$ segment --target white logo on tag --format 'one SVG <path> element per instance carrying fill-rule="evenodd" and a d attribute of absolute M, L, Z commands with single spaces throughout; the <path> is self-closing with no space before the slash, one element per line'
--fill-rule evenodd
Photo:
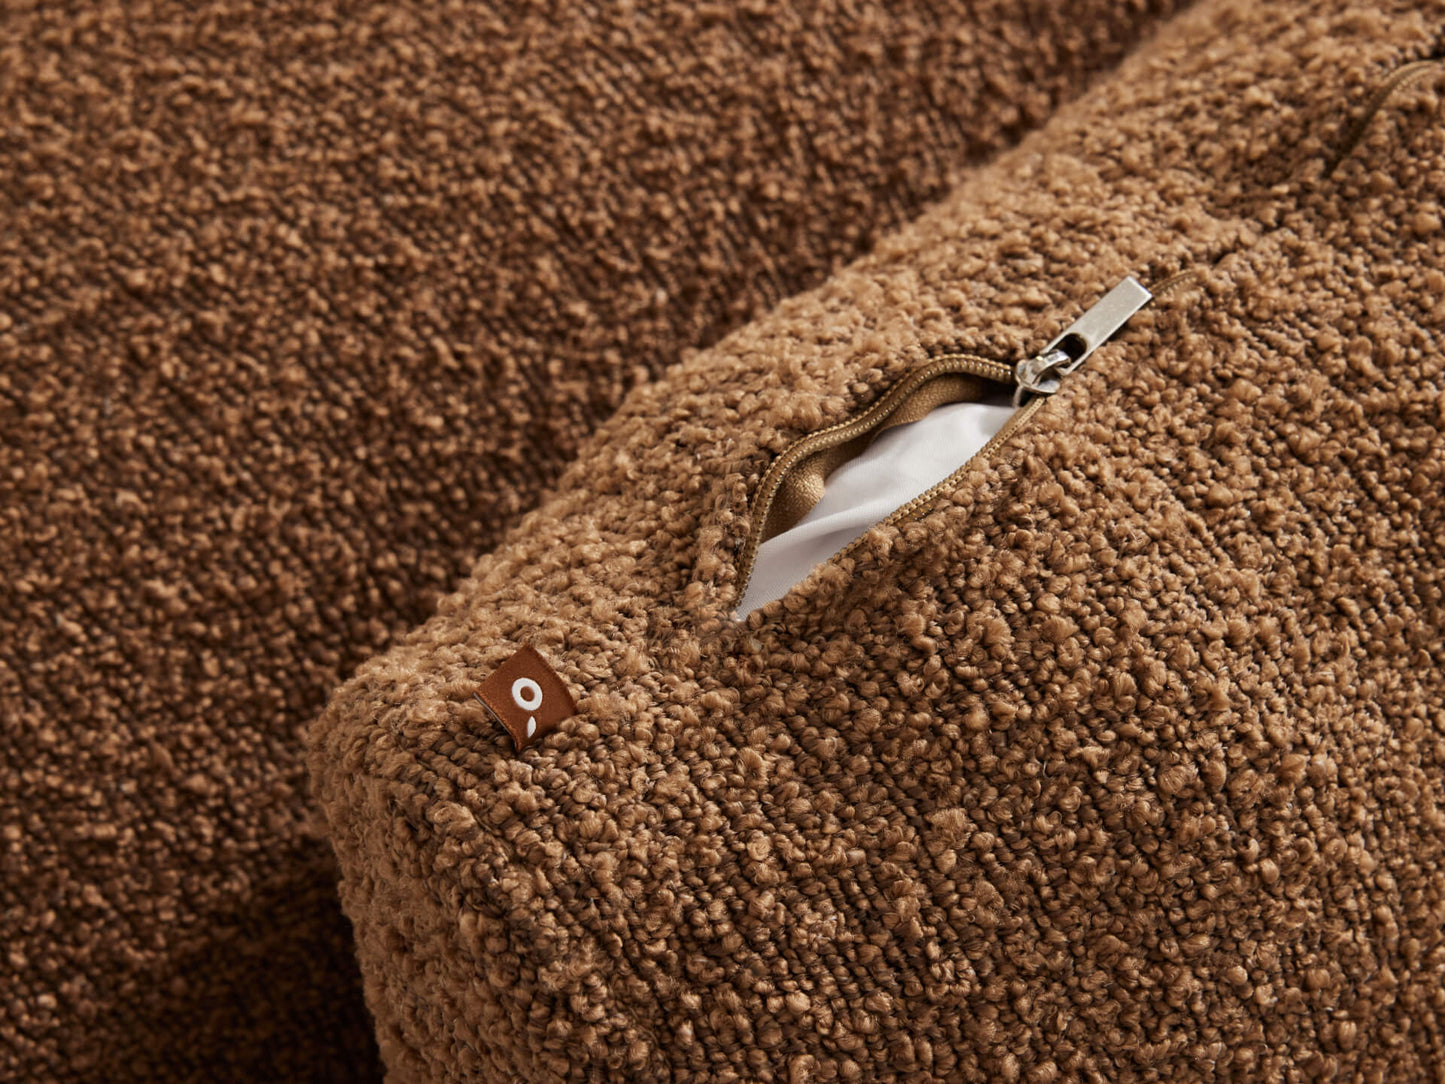
<path fill-rule="evenodd" d="M 539 684 L 531 678 L 522 677 L 514 681 L 511 688 L 511 693 L 514 703 L 524 711 L 535 712 L 541 707 L 543 700 L 543 692 Z M 535 733 L 537 725 L 535 715 L 528 717 L 527 737 L 532 737 Z"/>

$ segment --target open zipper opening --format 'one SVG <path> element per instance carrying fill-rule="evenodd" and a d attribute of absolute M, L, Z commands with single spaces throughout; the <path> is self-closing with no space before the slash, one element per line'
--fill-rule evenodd
<path fill-rule="evenodd" d="M 741 557 L 738 599 L 744 599 L 761 544 L 794 526 L 821 497 L 827 476 L 839 465 L 861 453 L 868 443 L 887 428 L 916 421 L 941 405 L 982 399 L 990 384 L 1013 387 L 1013 365 L 965 352 L 940 356 L 902 379 L 866 411 L 795 440 L 770 466 L 759 487 L 754 522 Z M 1004 429 L 1012 428 L 1012 417 Z"/>
<path fill-rule="evenodd" d="M 904 377 L 867 410 L 794 441 L 768 468 L 758 489 L 752 526 L 739 562 L 738 603 L 746 599 L 761 545 L 797 524 L 821 498 L 827 476 L 841 464 L 861 454 L 878 435 L 891 427 L 917 421 L 944 404 L 982 400 L 990 390 L 1013 389 L 1016 409 L 983 447 L 934 485 L 902 504 L 875 525 L 893 525 L 922 515 L 974 465 L 993 456 L 1060 386 L 1063 378 L 1083 364 L 1096 348 L 1109 340 L 1152 295 L 1131 278 L 1127 278 L 1033 357 L 1011 363 L 964 352 L 944 354 Z M 833 554 L 831 561 L 845 556 L 858 547 L 870 532 L 866 530 Z M 1186 277 L 1180 274 L 1161 285 L 1170 290 Z"/>
<path fill-rule="evenodd" d="M 987 462 L 1020 426 L 1028 422 L 1046 401 L 1046 397 L 1034 397 L 1016 409 L 996 434 L 977 452 L 941 481 L 901 506 L 880 522 L 890 526 L 913 519 L 926 513 L 942 494 L 954 488 L 964 473 L 977 463 Z M 849 554 L 863 542 L 866 534 L 853 540 L 835 554 L 835 559 Z"/>

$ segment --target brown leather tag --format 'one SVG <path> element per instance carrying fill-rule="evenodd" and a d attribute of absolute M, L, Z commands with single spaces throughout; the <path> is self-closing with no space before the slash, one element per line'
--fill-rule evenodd
<path fill-rule="evenodd" d="M 475 693 L 476 697 L 507 729 L 518 752 L 551 732 L 564 720 L 576 713 L 576 706 L 565 684 L 534 648 L 525 645 L 503 663 L 482 684 Z"/>

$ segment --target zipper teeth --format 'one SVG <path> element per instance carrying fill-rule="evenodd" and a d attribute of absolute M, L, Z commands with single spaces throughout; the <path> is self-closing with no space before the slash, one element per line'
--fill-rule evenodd
<path fill-rule="evenodd" d="M 1014 383 L 1014 369 L 1008 364 L 966 353 L 955 353 L 942 356 L 908 376 L 864 412 L 797 439 L 770 466 L 761 484 L 749 534 L 740 562 L 738 598 L 744 597 L 762 539 L 761 535 L 774 501 L 788 474 L 799 461 L 819 450 L 851 439 L 868 431 L 894 411 L 900 403 L 925 383 L 941 375 L 966 374 L 1009 385 Z M 1004 429 L 1012 429 L 1012 417 Z"/>
<path fill-rule="evenodd" d="M 990 457 L 1011 437 L 1018 427 L 1028 422 L 1050 397 L 1045 394 L 1033 398 L 1013 413 L 995 435 L 977 452 L 944 479 L 897 509 L 882 521 L 881 525 L 892 526 L 926 512 L 945 492 L 955 487 L 958 481 L 974 464 Z M 871 529 L 844 546 L 832 559 L 836 560 L 849 554 L 863 543 Z"/>
<path fill-rule="evenodd" d="M 1323 175 L 1327 179 L 1349 157 L 1360 143 L 1374 118 L 1394 94 L 1436 70 L 1445 62 L 1437 56 L 1408 63 L 1399 68 L 1376 89 L 1367 101 L 1360 114 L 1350 126 L 1335 152 L 1327 163 Z"/>
<path fill-rule="evenodd" d="M 1147 287 L 1155 301 L 1191 284 L 1197 282 L 1202 282 L 1206 274 L 1202 269 L 1195 267 L 1190 267 L 1170 275 Z"/>

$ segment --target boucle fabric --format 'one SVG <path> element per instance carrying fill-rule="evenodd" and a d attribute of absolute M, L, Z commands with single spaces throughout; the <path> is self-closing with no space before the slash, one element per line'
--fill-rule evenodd
<path fill-rule="evenodd" d="M 557 485 L 426 623 L 344 685 L 314 729 L 311 766 L 328 817 L 391 1081 L 1425 1081 L 1445 1078 L 1445 235 L 1445 73 L 1438 62 L 1445 5 L 1205 1 L 1180 15 L 1099 86 L 860 262 L 629 396 Z M 874 528 L 861 546 L 741 622 L 730 619 L 762 474 L 790 442 L 866 407 L 927 356 L 955 349 L 1008 361 L 1029 356 L 1127 273 L 1160 287 L 1156 301 L 918 519 Z M 577 697 L 577 715 L 520 754 L 471 692 L 522 644 L 533 645 Z"/>
<path fill-rule="evenodd" d="M 377 1060 L 328 851 L 306 797 L 300 731 L 356 662 L 426 616 L 632 386 L 780 298 L 818 280 L 946 188 L 958 168 L 1014 141 L 1146 32 L 1168 2 L 811 3 L 586 5 L 246 2 L 8 5 L 0 20 L 0 696 L 0 1078 L 21 1080 L 318 1080 L 374 1077 Z"/>

